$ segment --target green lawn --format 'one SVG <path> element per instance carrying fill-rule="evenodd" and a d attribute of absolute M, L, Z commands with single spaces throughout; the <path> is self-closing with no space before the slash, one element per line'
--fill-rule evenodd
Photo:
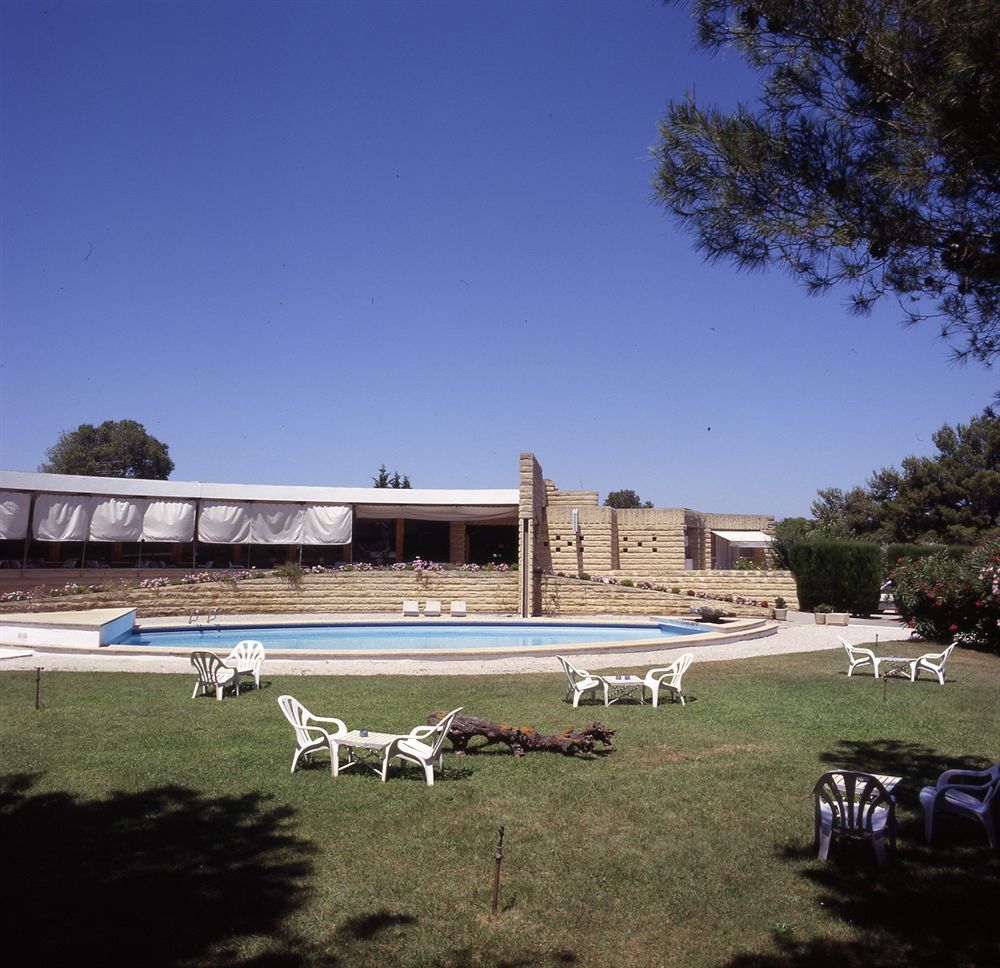
<path fill-rule="evenodd" d="M 974 824 L 944 820 L 934 846 L 923 845 L 917 791 L 949 766 L 981 766 L 1000 759 L 1000 658 L 961 650 L 951 658 L 948 684 L 848 678 L 841 651 L 721 663 L 694 663 L 686 675 L 688 705 L 571 708 L 563 702 L 563 674 L 490 677 L 274 677 L 264 670 L 263 689 L 223 701 L 190 698 L 194 676 L 42 673 L 42 709 L 34 710 L 34 672 L 0 671 L 2 877 L 7 954 L 14 944 L 33 965 L 70 965 L 91 957 L 105 965 L 412 966 L 653 965 L 995 965 L 999 963 L 1000 859 Z M 291 776 L 293 737 L 275 702 L 288 691 L 318 714 L 342 717 L 353 727 L 399 731 L 424 720 L 429 711 L 463 705 L 467 713 L 553 732 L 599 720 L 618 729 L 613 750 L 590 759 L 540 752 L 517 760 L 501 748 L 460 758 L 448 753 L 445 777 L 429 789 L 416 768 L 396 772 L 385 786 L 367 771 L 331 778 L 325 758 Z M 877 871 L 870 846 L 838 844 L 824 865 L 812 853 L 812 784 L 834 765 L 899 774 L 900 843 L 885 872 Z M 499 915 L 489 914 L 494 849 L 498 823 L 507 825 Z"/>

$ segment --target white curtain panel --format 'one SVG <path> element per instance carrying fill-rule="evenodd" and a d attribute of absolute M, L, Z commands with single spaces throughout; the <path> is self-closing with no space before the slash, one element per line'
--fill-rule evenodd
<path fill-rule="evenodd" d="M 196 508 L 194 502 L 175 500 L 149 500 L 142 522 L 142 541 L 189 542 L 193 540 Z"/>
<path fill-rule="evenodd" d="M 90 539 L 96 541 L 139 541 L 142 537 L 144 513 L 146 509 L 147 500 L 139 498 L 102 497 L 95 499 L 90 524 Z"/>
<path fill-rule="evenodd" d="M 350 544 L 352 540 L 352 512 L 350 507 L 337 505 L 311 505 L 305 507 L 302 532 L 302 543 L 312 545 L 343 545 Z"/>
<path fill-rule="evenodd" d="M 251 520 L 248 505 L 236 502 L 203 502 L 199 518 L 198 533 L 198 540 L 207 543 L 233 544 L 246 542 L 250 536 Z"/>
<path fill-rule="evenodd" d="M 33 521 L 33 536 L 39 540 L 62 541 L 82 541 L 88 538 L 90 517 L 95 501 L 93 497 L 83 496 L 42 494 L 36 497 Z"/>
<path fill-rule="evenodd" d="M 31 494 L 22 492 L 0 492 L 0 539 L 24 539 L 27 535 L 28 529 Z"/>
<path fill-rule="evenodd" d="M 302 542 L 302 523 L 304 506 L 299 504 L 269 503 L 257 502 L 249 506 L 251 521 L 251 542 L 258 544 L 298 544 Z"/>

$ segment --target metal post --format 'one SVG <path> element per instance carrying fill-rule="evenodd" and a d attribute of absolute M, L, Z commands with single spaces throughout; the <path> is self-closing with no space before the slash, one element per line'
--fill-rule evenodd
<path fill-rule="evenodd" d="M 40 673 L 43 667 L 36 667 L 36 682 L 35 705 L 36 712 L 40 709 Z"/>
<path fill-rule="evenodd" d="M 495 850 L 495 865 L 492 898 L 491 910 L 494 916 L 497 912 L 501 864 L 503 857 L 503 852 L 502 848 L 505 827 L 502 823 L 498 828 L 498 835 L 497 844 Z"/>

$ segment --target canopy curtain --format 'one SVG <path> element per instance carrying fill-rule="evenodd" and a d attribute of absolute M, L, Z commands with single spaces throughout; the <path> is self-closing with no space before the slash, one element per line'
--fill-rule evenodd
<path fill-rule="evenodd" d="M 96 499 L 89 496 L 41 494 L 36 497 L 33 521 L 33 535 L 35 539 L 53 541 L 84 541 L 88 538 L 91 515 Z"/>
<path fill-rule="evenodd" d="M 310 545 L 343 545 L 350 544 L 352 540 L 352 508 L 338 505 L 310 505 L 305 507 L 303 519 L 302 543 Z"/>
<path fill-rule="evenodd" d="M 246 542 L 250 535 L 251 520 L 246 504 L 218 502 L 202 502 L 198 526 L 198 540 L 207 543 L 234 544 Z"/>
<path fill-rule="evenodd" d="M 155 541 L 166 542 L 191 542 L 194 536 L 195 514 L 195 502 L 178 500 L 149 500 L 143 519 L 142 528 L 142 540 L 151 542 Z"/>
<path fill-rule="evenodd" d="M 302 540 L 302 521 L 304 510 L 303 505 L 271 503 L 255 503 L 248 506 L 250 517 L 250 539 L 253 544 L 300 544 Z"/>
<path fill-rule="evenodd" d="M 23 539 L 28 535 L 28 530 L 31 494 L 22 492 L 0 492 L 0 539 Z"/>
<path fill-rule="evenodd" d="M 197 538 L 202 542 L 231 544 L 247 542 L 264 545 L 281 544 L 340 545 L 351 543 L 352 538 L 352 513 L 350 507 L 338 505 L 313 505 L 261 502 L 202 502 Z"/>
<path fill-rule="evenodd" d="M 92 541 L 133 542 L 141 540 L 143 528 L 143 518 L 147 503 L 144 499 L 105 497 L 96 499 L 91 518 L 89 536 Z"/>

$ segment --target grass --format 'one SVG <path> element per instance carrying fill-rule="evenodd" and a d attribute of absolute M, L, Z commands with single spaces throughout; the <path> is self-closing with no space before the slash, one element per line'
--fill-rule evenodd
<path fill-rule="evenodd" d="M 562 703 L 562 674 L 494 677 L 270 677 L 265 664 L 264 689 L 223 701 L 190 699 L 192 676 L 42 672 L 42 710 L 34 710 L 34 672 L 0 672 L 0 822 L 8 953 L 13 938 L 38 965 L 72 964 L 92 952 L 106 965 L 408 966 L 659 965 L 983 965 L 1000 963 L 995 913 L 1000 907 L 1000 860 L 975 824 L 944 820 L 933 847 L 923 844 L 917 793 L 949 765 L 981 766 L 1000 759 L 1000 658 L 963 650 L 951 658 L 948 684 L 874 681 L 869 675 L 847 678 L 841 652 L 692 665 L 687 674 L 688 705 L 573 708 Z M 319 714 L 340 716 L 350 725 L 395 731 L 423 721 L 430 711 L 463 704 L 467 713 L 553 732 L 599 720 L 618 729 L 613 750 L 590 759 L 537 752 L 516 760 L 502 748 L 446 759 L 446 776 L 428 789 L 418 769 L 396 770 L 385 786 L 373 774 L 353 771 L 332 780 L 325 758 L 291 776 L 292 735 L 274 700 L 287 691 Z M 899 774 L 900 842 L 885 871 L 877 870 L 870 846 L 836 844 L 827 864 L 814 859 L 810 788 L 823 771 L 836 765 Z M 506 826 L 499 914 L 490 915 L 494 847 L 498 823 Z"/>

